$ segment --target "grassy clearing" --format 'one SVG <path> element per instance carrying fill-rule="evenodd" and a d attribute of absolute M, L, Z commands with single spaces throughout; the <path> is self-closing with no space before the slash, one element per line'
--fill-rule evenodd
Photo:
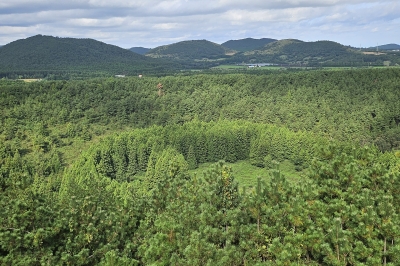
<path fill-rule="evenodd" d="M 262 168 L 251 165 L 249 161 L 239 161 L 235 163 L 225 163 L 232 168 L 234 178 L 239 184 L 239 188 L 253 189 L 257 184 L 257 178 L 260 177 L 262 181 L 269 182 L 270 180 L 270 169 Z M 282 174 L 286 176 L 290 181 L 294 182 L 298 182 L 306 178 L 303 172 L 299 172 L 295 170 L 295 166 L 289 161 L 285 161 L 279 164 L 279 169 Z M 215 163 L 204 163 L 200 164 L 198 168 L 190 171 L 191 174 L 196 174 L 200 175 L 212 166 Z"/>
<path fill-rule="evenodd" d="M 39 81 L 42 79 L 19 79 L 25 82 L 32 82 Z"/>
<path fill-rule="evenodd" d="M 282 70 L 282 67 L 278 66 L 271 66 L 253 67 L 249 68 L 248 66 L 244 65 L 218 65 L 220 66 L 212 67 L 212 69 L 223 69 L 227 70 L 231 69 L 235 70 L 240 69 L 257 70 Z"/>
<path fill-rule="evenodd" d="M 101 141 L 101 139 L 105 138 L 108 136 L 132 130 L 134 130 L 134 128 L 126 126 L 127 127 L 109 126 L 93 125 L 92 128 L 93 133 L 91 140 L 85 141 L 81 138 L 77 137 L 73 138 L 67 138 L 62 140 L 66 144 L 63 146 L 58 148 L 58 150 L 62 155 L 63 161 L 66 166 L 72 165 L 76 160 L 76 159 L 80 158 L 82 152 L 88 150 L 92 146 Z M 54 130 L 53 134 L 57 135 L 63 130 L 62 127 L 56 127 L 52 129 Z"/>

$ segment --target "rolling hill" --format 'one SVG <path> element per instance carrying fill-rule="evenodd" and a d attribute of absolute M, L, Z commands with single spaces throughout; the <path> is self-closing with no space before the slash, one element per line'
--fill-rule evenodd
<path fill-rule="evenodd" d="M 288 39 L 274 42 L 268 44 L 261 49 L 256 50 L 245 53 L 246 54 L 261 54 L 259 55 L 267 54 L 284 55 L 291 56 L 295 56 L 299 58 L 318 57 L 324 57 L 336 56 L 344 54 L 353 53 L 354 51 L 338 43 L 330 41 L 306 42 L 294 39 Z"/>
<path fill-rule="evenodd" d="M 378 48 L 380 50 L 400 50 L 400 45 L 392 43 L 392 44 L 379 45 Z M 375 50 L 377 48 L 375 47 L 371 47 L 367 49 Z"/>
<path fill-rule="evenodd" d="M 286 39 L 270 43 L 259 49 L 238 54 L 233 57 L 230 61 L 237 62 L 247 62 L 251 63 L 255 62 L 259 63 L 263 62 L 268 63 L 287 64 L 308 65 L 313 66 L 322 64 L 327 65 L 331 64 L 335 65 L 340 64 L 349 65 L 364 62 L 364 60 L 377 60 L 381 58 L 364 55 L 357 50 L 331 41 L 326 41 L 306 42 L 294 39 Z"/>
<path fill-rule="evenodd" d="M 35 77 L 42 78 L 54 73 L 64 79 L 76 73 L 91 73 L 85 76 L 91 76 L 96 73 L 101 76 L 118 74 L 133 75 L 140 73 L 159 75 L 163 73 L 184 69 L 205 69 L 222 64 L 253 63 L 271 63 L 285 65 L 318 66 L 341 66 L 400 65 L 400 59 L 397 52 L 387 51 L 377 54 L 362 52 L 354 48 L 330 41 L 305 42 L 300 40 L 290 39 L 275 41 L 266 38 L 257 40 L 250 38 L 225 42 L 230 48 L 205 40 L 198 40 L 184 41 L 151 49 L 136 47 L 125 49 L 91 39 L 62 38 L 49 36 L 38 35 L 15 41 L 0 47 L 0 77 Z M 399 45 L 392 44 L 383 46 L 379 49 L 396 49 Z M 255 46 L 259 46 L 255 50 L 243 51 Z M 265 46 L 260 46 L 264 42 L 268 42 Z"/>
<path fill-rule="evenodd" d="M 21 39 L 10 43 L 2 47 L 0 51 L 0 71 L 4 72 L 11 71 L 99 71 L 116 74 L 123 73 L 127 74 L 141 72 L 145 70 L 156 69 L 169 67 L 167 63 L 140 55 L 114 45 L 110 45 L 96 40 L 90 39 L 61 38 L 49 36 L 37 35 L 25 39 Z"/>
<path fill-rule="evenodd" d="M 235 51 L 224 47 L 218 44 L 205 40 L 192 40 L 188 41 L 184 41 L 164 46 L 160 46 L 150 50 L 146 55 L 147 56 L 155 58 L 172 58 L 180 60 L 191 60 L 216 59 L 230 55 L 234 54 Z"/>
<path fill-rule="evenodd" d="M 230 49 L 238 51 L 243 52 L 254 50 L 262 47 L 269 43 L 277 41 L 276 39 L 264 38 L 260 39 L 246 38 L 247 39 L 234 40 L 230 40 L 221 44 L 223 46 Z"/>
<path fill-rule="evenodd" d="M 147 53 L 150 49 L 151 50 L 150 48 L 138 47 L 133 47 L 129 49 L 127 49 L 135 53 L 143 55 Z"/>

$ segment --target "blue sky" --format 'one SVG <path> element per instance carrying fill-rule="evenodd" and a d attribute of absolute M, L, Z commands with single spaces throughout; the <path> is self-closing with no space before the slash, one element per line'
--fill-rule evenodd
<path fill-rule="evenodd" d="M 132 0 L 70 0 L 66 1 L 36 0 L 1 0 L 0 5 L 0 44 L 4 45 L 13 41 L 39 34 L 63 37 L 90 38 L 125 48 L 140 46 L 149 48 L 181 41 L 204 39 L 218 43 L 234 39 L 252 38 L 297 39 L 305 41 L 330 40 L 346 45 L 367 47 L 391 43 L 400 44 L 400 0 L 371 0 L 367 1 L 351 0 L 199 0 L 173 0 L 167 1 L 145 0 L 140 1 Z"/>

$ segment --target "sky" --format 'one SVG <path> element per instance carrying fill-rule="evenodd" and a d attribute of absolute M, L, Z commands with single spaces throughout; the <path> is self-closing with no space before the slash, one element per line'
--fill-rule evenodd
<path fill-rule="evenodd" d="M 171 0 L 167 1 L 157 0 L 47 0 L 0 0 L 0 45 L 39 34 L 61 37 L 82 38 L 90 38 L 125 48 L 138 47 L 152 48 L 185 40 L 200 40 L 205 39 L 220 44 L 226 41 L 248 38 L 296 39 L 307 41 L 329 40 L 356 47 L 368 47 L 391 43 L 400 44 L 400 0 L 394 0 L 246 0 Z"/>

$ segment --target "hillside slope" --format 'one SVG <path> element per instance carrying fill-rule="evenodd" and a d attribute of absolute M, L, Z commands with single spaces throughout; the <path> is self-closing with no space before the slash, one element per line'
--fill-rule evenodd
<path fill-rule="evenodd" d="M 48 71 L 61 70 L 75 70 L 104 71 L 114 73 L 138 71 L 145 69 L 156 68 L 163 64 L 156 60 L 151 59 L 122 48 L 91 39 L 58 38 L 57 37 L 37 35 L 28 38 L 15 41 L 3 46 L 0 52 L 0 70 L 5 71 L 15 71 L 30 70 L 39 71 L 44 70 Z"/>
<path fill-rule="evenodd" d="M 389 61 L 393 64 L 399 63 L 398 57 L 384 53 L 378 56 L 374 55 L 365 55 L 356 49 L 331 41 L 326 41 L 306 42 L 294 39 L 279 40 L 281 41 L 272 42 L 259 49 L 242 53 L 238 53 L 229 60 L 230 63 L 238 63 L 242 62 L 253 63 L 271 63 L 288 65 L 329 66 L 357 66 L 355 65 L 364 66 L 369 64 L 378 65 L 383 65 L 384 61 Z"/>
<path fill-rule="evenodd" d="M 381 50 L 398 50 L 400 49 L 400 45 L 392 43 L 391 44 L 387 44 L 378 46 L 378 49 Z M 375 47 L 370 47 L 369 49 L 375 50 L 377 48 Z"/>
<path fill-rule="evenodd" d="M 268 44 L 261 49 L 249 52 L 244 54 L 250 55 L 254 54 L 263 55 L 273 55 L 277 56 L 284 62 L 290 62 L 294 63 L 299 62 L 305 63 L 310 62 L 324 62 L 334 60 L 345 57 L 352 56 L 356 53 L 355 52 L 344 46 L 338 43 L 330 41 L 304 42 L 297 40 L 283 40 Z"/>
<path fill-rule="evenodd" d="M 230 40 L 221 44 L 223 46 L 230 49 L 238 51 L 243 52 L 254 50 L 262 47 L 269 43 L 277 41 L 276 39 L 264 38 L 260 39 L 246 38 L 244 39 L 234 40 Z"/>
<path fill-rule="evenodd" d="M 138 47 L 133 47 L 129 49 L 127 49 L 135 53 L 143 55 L 147 53 L 150 49 L 151 50 L 150 48 Z"/>
<path fill-rule="evenodd" d="M 216 59 L 235 52 L 218 44 L 205 40 L 191 40 L 189 41 L 184 41 L 164 46 L 160 46 L 150 50 L 146 55 L 147 56 L 155 58 L 171 58 L 183 60 L 193 60 L 212 59 Z"/>

